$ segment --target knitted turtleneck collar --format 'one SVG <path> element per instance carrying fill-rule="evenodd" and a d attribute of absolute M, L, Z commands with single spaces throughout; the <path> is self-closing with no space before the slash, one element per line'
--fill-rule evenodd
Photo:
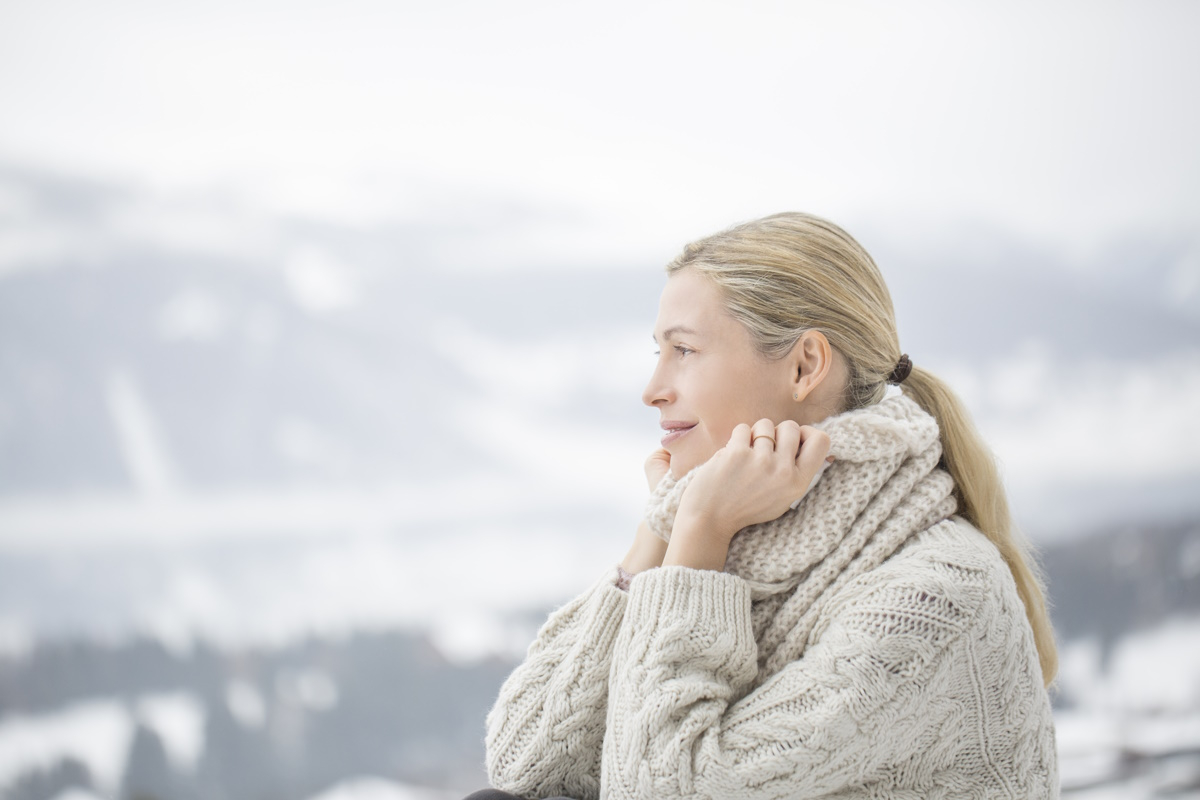
<path fill-rule="evenodd" d="M 760 681 L 800 655 L 823 604 L 822 598 L 854 577 L 879 565 L 910 537 L 951 516 L 957 508 L 951 475 L 937 466 L 942 452 L 936 420 L 907 395 L 895 394 L 874 405 L 834 415 L 813 426 L 829 434 L 834 461 L 796 507 L 775 520 L 743 528 L 731 540 L 725 570 L 750 583 L 756 634 L 760 648 Z M 650 497 L 646 520 L 656 535 L 668 540 L 677 508 L 693 472 L 675 480 L 668 472 Z"/>

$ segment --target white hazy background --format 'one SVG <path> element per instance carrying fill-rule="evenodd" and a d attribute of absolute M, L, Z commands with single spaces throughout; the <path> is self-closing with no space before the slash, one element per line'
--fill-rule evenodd
<path fill-rule="evenodd" d="M 245 2 L 9 2 L 0 2 L 0 570 L 0 646 L 18 654 L 43 636 L 152 634 L 180 648 L 197 636 L 238 644 L 401 624 L 424 627 L 453 659 L 522 651 L 529 633 L 504 615 L 547 607 L 576 593 L 625 553 L 646 496 L 640 463 L 658 441 L 657 413 L 640 405 L 663 266 L 687 242 L 736 222 L 787 209 L 812 211 L 842 224 L 874 254 L 894 294 L 903 350 L 958 389 L 1000 460 L 1019 524 L 1043 545 L 1109 526 L 1195 518 L 1200 504 L 1200 5 L 1190 2 L 829 3 Z"/>
<path fill-rule="evenodd" d="M 997 450 L 1021 525 L 1042 542 L 1103 523 L 1185 515 L 1200 508 L 1200 414 L 1200 50 L 1194 46 L 1200 9 L 1188 2 L 1079 4 L 687 3 L 186 4 L 41 2 L 0 5 L 0 354 L 0 549 L 16 553 L 90 553 L 147 545 L 161 559 L 205 543 L 295 539 L 317 581 L 332 582 L 317 604 L 296 575 L 247 575 L 247 584 L 280 583 L 279 609 L 260 619 L 229 599 L 230 581 L 180 559 L 178 575 L 140 599 L 135 622 L 179 635 L 401 619 L 424 621 L 458 603 L 509 606 L 560 599 L 623 552 L 644 501 L 640 464 L 657 440 L 657 415 L 640 404 L 663 265 L 688 241 L 735 222 L 786 209 L 810 210 L 842 223 L 873 251 L 893 290 L 904 351 L 952 382 Z M 45 624 L 71 626 L 71 609 L 9 608 L 2 628 L 17 643 Z M 593 531 L 576 530 L 583 503 Z"/>

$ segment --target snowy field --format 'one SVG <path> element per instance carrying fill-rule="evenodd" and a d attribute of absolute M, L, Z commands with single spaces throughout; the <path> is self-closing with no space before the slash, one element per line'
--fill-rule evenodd
<path fill-rule="evenodd" d="M 1075 641 L 1064 648 L 1059 693 L 1071 698 L 1070 707 L 1055 711 L 1063 795 L 1080 798 L 1200 797 L 1200 617 L 1176 620 L 1118 642 L 1102 667 L 1099 648 L 1091 641 Z M 7 714 L 0 718 L 0 787 L 16 785 L 19 778 L 71 759 L 85 766 L 97 796 L 115 797 L 131 767 L 131 747 L 137 726 L 153 730 L 161 741 L 168 765 L 178 776 L 194 776 L 205 745 L 205 702 L 195 692 L 177 691 L 73 701 L 53 710 L 35 714 Z M 234 720 L 247 729 L 258 730 L 280 718 L 289 703 L 307 714 L 321 714 L 339 703 L 339 686 L 327 674 L 312 668 L 292 673 L 267 697 L 249 682 L 233 680 L 226 685 L 223 700 Z M 313 797 L 327 800 L 452 797 L 472 787 L 464 784 L 449 790 L 420 789 L 373 776 L 345 780 Z"/>
<path fill-rule="evenodd" d="M 313 760 L 323 738 L 348 736 L 382 695 L 392 696 L 393 727 L 372 729 L 372 737 L 395 742 L 391 755 L 382 753 L 373 772 L 302 777 L 310 789 L 287 796 L 333 798 L 452 797 L 481 786 L 482 720 L 498 683 L 522 653 L 547 610 L 596 577 L 596 565 L 612 558 L 623 540 L 603 535 L 604 523 L 568 539 L 546 528 L 523 536 L 484 528 L 474 535 L 421 536 L 422 549 L 404 541 L 313 541 L 310 548 L 265 546 L 179 555 L 177 564 L 161 552 L 95 558 L 87 570 L 62 556 L 5 565 L 54 595 L 68 590 L 97 603 L 72 604 L 39 621 L 68 644 L 90 630 L 107 630 L 108 645 L 53 647 L 33 635 L 12 633 L 0 681 L 0 785 L 14 798 L 36 797 L 34 775 L 43 787 L 74 780 L 84 785 L 61 788 L 114 797 L 135 778 L 177 786 L 215 785 L 228 772 L 229 746 L 261 755 L 266 785 L 298 758 Z M 1096 633 L 1064 603 L 1060 676 L 1054 694 L 1063 793 L 1078 798 L 1200 797 L 1200 625 L 1192 560 L 1200 526 L 1167 532 L 1137 533 L 1141 554 L 1131 561 L 1128 531 L 1065 542 L 1048 552 L 1049 566 L 1097 561 L 1118 603 L 1140 607 L 1118 596 L 1122 587 L 1165 564 L 1175 572 L 1159 574 L 1158 590 L 1179 607 L 1157 622 L 1130 624 L 1114 616 Z M 452 716 L 436 747 L 419 746 L 421 720 Z M 432 602 L 449 574 L 466 588 L 451 606 Z M 500 604 L 494 599 L 513 574 L 539 575 Z M 130 574 L 155 575 L 157 581 L 129 581 Z M 1080 576 L 1063 573 L 1060 585 L 1070 587 Z M 394 629 L 408 637 L 383 647 Z M 434 709 L 421 707 L 421 691 L 433 699 Z M 33 594 L 31 602 L 46 609 L 54 604 Z M 496 540 L 521 543 L 520 548 L 494 546 Z M 410 675 L 403 685 L 389 679 L 392 674 Z M 141 635 L 147 644 L 119 644 Z"/>

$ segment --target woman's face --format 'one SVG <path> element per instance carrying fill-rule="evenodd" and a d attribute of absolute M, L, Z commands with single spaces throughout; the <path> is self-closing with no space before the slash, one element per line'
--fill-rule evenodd
<path fill-rule="evenodd" d="M 719 288 L 694 270 L 686 268 L 671 275 L 662 294 L 653 336 L 659 349 L 657 365 L 643 393 L 643 402 L 659 410 L 664 431 L 662 445 L 671 455 L 671 473 L 677 479 L 704 462 L 727 443 L 735 426 L 768 417 L 777 424 L 786 418 L 794 418 L 798 405 L 793 399 L 792 358 L 769 362 L 757 352 L 746 329 L 723 308 Z"/>

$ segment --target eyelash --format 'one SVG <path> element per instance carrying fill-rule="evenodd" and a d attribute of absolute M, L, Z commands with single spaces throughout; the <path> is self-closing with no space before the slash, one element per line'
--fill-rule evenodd
<path fill-rule="evenodd" d="M 683 357 L 696 351 L 681 345 L 676 345 L 672 348 L 681 354 L 679 355 Z M 661 352 L 657 350 L 653 352 L 655 356 L 659 356 Z"/>

